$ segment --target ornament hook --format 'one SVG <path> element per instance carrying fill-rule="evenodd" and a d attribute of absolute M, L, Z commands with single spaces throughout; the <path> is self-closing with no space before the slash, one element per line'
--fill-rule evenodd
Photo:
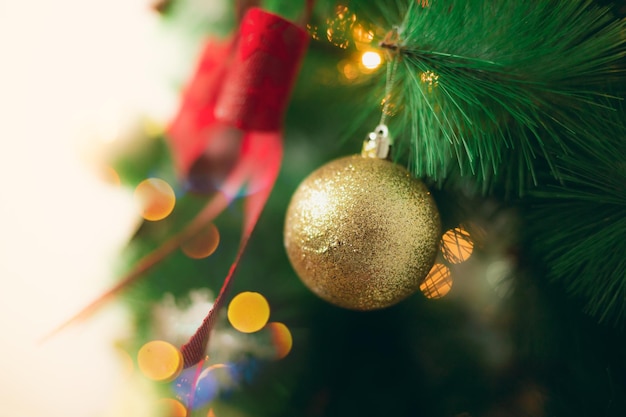
<path fill-rule="evenodd" d="M 361 156 L 368 158 L 374 158 L 385 159 L 389 156 L 390 140 L 388 128 L 385 124 L 379 124 L 374 130 L 367 135 L 362 147 Z"/>

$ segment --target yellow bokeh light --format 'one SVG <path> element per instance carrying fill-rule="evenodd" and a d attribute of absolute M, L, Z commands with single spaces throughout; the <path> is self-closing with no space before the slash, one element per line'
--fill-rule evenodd
<path fill-rule="evenodd" d="M 276 359 L 281 359 L 287 356 L 291 350 L 293 343 L 292 335 L 288 328 L 285 324 L 278 322 L 270 322 L 267 326 L 270 331 L 271 335 L 272 342 L 276 350 Z"/>
<path fill-rule="evenodd" d="M 445 259 L 450 263 L 457 264 L 466 261 L 473 254 L 474 243 L 469 233 L 461 226 L 450 230 L 449 230 L 442 236 L 442 252 Z"/>
<path fill-rule="evenodd" d="M 352 28 L 357 19 L 357 16 L 349 10 L 347 6 L 343 5 L 336 5 L 335 14 L 334 18 L 327 18 L 326 23 L 327 28 L 326 31 L 326 37 L 330 43 L 342 49 L 346 49 L 350 43 L 350 36 Z"/>
<path fill-rule="evenodd" d="M 362 54 L 361 58 L 361 62 L 366 69 L 372 70 L 378 68 L 382 62 L 382 58 L 380 54 L 374 51 L 367 51 Z"/>
<path fill-rule="evenodd" d="M 353 29 L 353 36 L 356 42 L 370 44 L 374 38 L 374 33 L 371 29 L 367 29 L 361 24 L 356 24 Z"/>
<path fill-rule="evenodd" d="M 229 305 L 227 315 L 229 321 L 234 328 L 244 333 L 253 333 L 263 328 L 266 324 L 269 318 L 270 312 L 269 304 L 263 295 L 255 292 L 242 292 L 233 298 Z"/>
<path fill-rule="evenodd" d="M 208 410 L 207 417 L 216 417 L 215 412 L 214 414 L 213 408 L 211 408 Z"/>
<path fill-rule="evenodd" d="M 144 219 L 151 221 L 155 221 L 163 219 L 169 215 L 174 209 L 176 199 L 172 187 L 164 180 L 157 178 L 150 178 L 141 182 L 136 188 L 134 192 L 135 201 L 138 205 L 141 214 Z"/>
<path fill-rule="evenodd" d="M 167 398 L 162 399 L 158 400 L 158 408 L 160 412 L 159 415 L 165 417 L 187 417 L 188 414 L 187 409 L 181 402 L 175 399 Z"/>
<path fill-rule="evenodd" d="M 353 80 L 357 78 L 360 74 L 359 70 L 355 64 L 347 60 L 343 60 L 338 64 L 338 68 L 341 74 L 348 80 Z"/>
<path fill-rule="evenodd" d="M 181 372 L 183 365 L 183 360 L 182 355 L 176 347 L 165 341 L 156 340 L 146 343 L 139 351 L 137 357 L 137 364 L 141 372 L 148 378 L 157 381 L 168 381 L 173 379 Z"/>
<path fill-rule="evenodd" d="M 203 228 L 197 233 L 181 245 L 181 249 L 184 254 L 193 259 L 200 259 L 205 258 L 213 254 L 219 245 L 220 237 L 219 231 L 215 225 L 211 223 L 206 227 Z"/>
<path fill-rule="evenodd" d="M 448 267 L 440 263 L 436 263 L 431 269 L 424 281 L 420 286 L 420 291 L 428 298 L 434 299 L 443 297 L 449 292 L 452 286 L 451 272 Z"/>

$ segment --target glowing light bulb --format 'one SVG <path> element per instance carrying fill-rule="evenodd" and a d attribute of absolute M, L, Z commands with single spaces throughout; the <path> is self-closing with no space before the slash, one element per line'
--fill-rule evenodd
<path fill-rule="evenodd" d="M 163 219 L 169 215 L 174 209 L 176 197 L 172 188 L 165 180 L 157 178 L 150 178 L 141 182 L 136 188 L 134 192 L 134 196 L 139 208 L 141 214 L 144 219 L 151 221 L 155 221 Z"/>
<path fill-rule="evenodd" d="M 361 58 L 361 62 L 366 69 L 371 70 L 378 68 L 382 62 L 382 56 L 376 52 L 372 51 L 367 51 L 362 54 Z"/>
<path fill-rule="evenodd" d="M 472 255 L 474 244 L 470 234 L 461 226 L 447 231 L 442 238 L 442 252 L 445 259 L 450 263 L 457 264 L 466 261 Z"/>
<path fill-rule="evenodd" d="M 356 65 L 348 60 L 343 60 L 338 65 L 338 69 L 340 73 L 347 80 L 355 80 L 359 75 L 359 71 Z"/>
<path fill-rule="evenodd" d="M 450 290 L 452 286 L 451 272 L 448 267 L 440 263 L 436 263 L 432 268 L 422 284 L 420 286 L 420 290 L 427 298 L 436 299 L 445 296 Z"/>
<path fill-rule="evenodd" d="M 181 372 L 183 365 L 183 360 L 182 355 L 178 349 L 169 343 L 163 341 L 157 340 L 146 343 L 139 351 L 137 357 L 137 362 L 139 370 L 148 378 L 157 381 L 168 381 L 173 379 Z"/>
<path fill-rule="evenodd" d="M 263 328 L 266 324 L 269 318 L 270 312 L 269 304 L 263 295 L 255 292 L 242 292 L 233 298 L 229 305 L 227 315 L 229 321 L 234 328 L 243 333 L 253 333 Z"/>
<path fill-rule="evenodd" d="M 359 23 L 354 26 L 353 31 L 353 36 L 356 42 L 365 43 L 371 43 L 374 38 L 374 32 L 370 29 L 368 29 Z"/>
<path fill-rule="evenodd" d="M 205 258 L 213 254 L 219 245 L 220 237 L 218 229 L 214 224 L 211 224 L 200 230 L 197 234 L 193 236 L 181 245 L 181 249 L 184 254 L 193 259 L 200 259 Z"/>
<path fill-rule="evenodd" d="M 158 401 L 158 406 L 159 410 L 162 410 L 166 413 L 162 414 L 165 417 L 187 417 L 188 414 L 187 409 L 181 402 L 175 399 L 167 398 L 163 398 Z"/>
<path fill-rule="evenodd" d="M 288 328 L 285 324 L 278 322 L 270 322 L 267 326 L 270 331 L 273 344 L 276 350 L 276 359 L 281 359 L 287 356 L 291 350 L 293 343 L 292 335 Z"/>

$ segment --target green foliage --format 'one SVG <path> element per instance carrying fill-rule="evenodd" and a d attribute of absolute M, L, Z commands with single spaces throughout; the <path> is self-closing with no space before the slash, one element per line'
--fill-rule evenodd
<path fill-rule="evenodd" d="M 121 181 L 126 185 L 133 187 L 146 178 L 155 177 L 167 180 L 173 183 L 176 178 L 170 156 L 169 149 L 163 137 L 157 137 L 147 136 L 137 140 L 126 149 L 124 153 L 114 158 L 113 167 L 120 177 Z"/>
<path fill-rule="evenodd" d="M 597 8 L 588 1 L 542 1 L 432 0 L 427 8 L 417 2 L 398 3 L 394 11 L 384 8 L 385 19 L 397 24 L 397 37 L 385 41 L 392 55 L 396 54 L 399 63 L 392 95 L 398 115 L 389 123 L 396 136 L 411 143 L 396 148 L 403 152 L 409 150 L 414 171 L 441 181 L 453 172 L 472 177 L 485 192 L 495 183 L 506 181 L 506 188 L 522 194 L 536 184 L 543 165 L 547 165 L 553 177 L 562 178 L 555 160 L 577 147 L 591 147 L 612 137 L 615 130 L 613 103 L 607 99 L 617 93 L 610 88 L 624 78 L 624 66 L 618 66 L 626 54 L 625 39 L 626 22 L 612 19 L 607 9 Z"/>
<path fill-rule="evenodd" d="M 546 265 L 547 277 L 560 283 L 575 297 L 583 300 L 588 312 L 602 320 L 618 322 L 626 316 L 626 245 L 622 236 L 626 226 L 625 114 L 621 105 L 626 89 L 626 20 L 615 19 L 607 8 L 602 8 L 587 0 L 547 1 L 430 0 L 428 7 L 418 1 L 393 3 L 380 8 L 380 15 L 390 32 L 380 41 L 397 67 L 392 80 L 390 129 L 396 138 L 395 158 L 408 161 L 418 176 L 426 176 L 443 186 L 457 188 L 472 183 L 486 195 L 501 189 L 508 195 L 526 196 L 522 201 L 531 207 L 527 212 L 527 249 Z"/>
<path fill-rule="evenodd" d="M 355 52 L 326 42 L 324 25 L 336 19 L 335 0 L 317 0 L 315 23 L 320 25 L 321 40 L 312 42 L 288 111 L 284 160 L 278 181 L 238 269 L 234 290 L 261 291 L 272 303 L 272 319 L 287 323 L 294 332 L 294 351 L 283 361 L 268 367 L 233 395 L 229 402 L 256 415 L 491 415 L 498 405 L 504 414 L 527 413 L 516 399 L 543 408 L 535 414 L 560 415 L 624 415 L 624 334 L 581 316 L 577 305 L 543 278 L 548 277 L 585 302 L 589 313 L 603 320 L 623 323 L 626 311 L 626 242 L 622 237 L 626 226 L 626 127 L 619 101 L 624 95 L 624 44 L 626 24 L 586 1 L 430 0 L 430 7 L 422 8 L 419 1 L 351 1 L 349 10 L 381 29 L 377 42 L 397 24 L 400 37 L 387 43 L 399 53 L 389 125 L 395 139 L 395 158 L 438 183 L 443 190 L 433 190 L 444 218 L 454 226 L 464 212 L 491 212 L 499 195 L 490 191 L 504 189 L 525 198 L 509 201 L 522 215 L 524 238 L 521 248 L 511 248 L 511 256 L 520 255 L 521 267 L 540 271 L 536 277 L 522 279 L 518 270 L 512 278 L 517 288 L 505 314 L 497 316 L 504 338 L 513 338 L 514 360 L 496 373 L 482 362 L 484 322 L 452 299 L 424 300 L 418 295 L 407 302 L 383 311 L 362 314 L 338 309 L 317 299 L 297 280 L 282 249 L 281 234 L 285 207 L 299 180 L 325 161 L 345 152 L 357 152 L 364 133 L 372 129 L 380 116 L 380 101 L 384 93 L 384 71 L 353 81 L 342 79 L 337 65 Z M 191 260 L 176 251 L 125 296 L 145 337 L 154 318 L 149 307 L 170 292 L 183 304 L 190 288 L 208 287 L 216 294 L 236 251 L 241 225 L 240 205 L 236 204 L 216 220 L 223 240 L 217 252 L 206 260 Z M 170 219 L 142 225 L 128 248 L 126 261 L 132 263 L 181 229 L 206 204 L 206 198 L 179 193 L 176 209 Z M 174 177 L 164 141 L 146 142 L 142 155 L 131 154 L 119 164 L 121 176 L 131 185 L 150 175 Z M 193 2 L 180 0 L 167 21 L 195 42 L 209 31 L 204 16 L 194 14 Z M 297 16 L 302 2 L 267 0 L 263 4 L 289 17 Z M 211 28 L 212 33 L 229 33 L 235 21 L 230 17 Z M 461 195 L 471 182 L 491 196 Z M 343 131 L 350 131 L 349 142 L 342 148 L 339 140 Z M 488 215 L 482 224 L 498 224 L 496 216 Z M 529 251 L 539 265 L 524 262 Z M 487 252 L 476 245 L 475 259 Z"/>
<path fill-rule="evenodd" d="M 626 317 L 626 242 L 623 235 L 626 228 L 626 136 L 626 126 L 615 130 L 612 139 L 563 156 L 557 163 L 563 179 L 562 184 L 545 186 L 533 192 L 534 204 L 529 210 L 529 238 L 534 242 L 531 246 L 545 261 L 549 267 L 548 277 L 562 282 L 571 294 L 586 301 L 586 310 L 603 320 L 619 323 Z M 615 118 L 624 116 L 616 113 Z"/>

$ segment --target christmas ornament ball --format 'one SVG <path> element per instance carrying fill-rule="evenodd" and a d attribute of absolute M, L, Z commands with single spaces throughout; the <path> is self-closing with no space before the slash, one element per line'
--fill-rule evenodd
<path fill-rule="evenodd" d="M 383 159 L 354 155 L 332 161 L 313 172 L 299 186 L 293 196 L 287 210 L 284 233 L 284 242 L 290 262 L 304 284 L 322 299 L 341 307 L 356 310 L 373 310 L 388 307 L 404 299 L 415 292 L 432 267 L 439 247 L 441 228 L 439 213 L 430 192 L 422 182 L 412 177 L 405 168 Z"/>

